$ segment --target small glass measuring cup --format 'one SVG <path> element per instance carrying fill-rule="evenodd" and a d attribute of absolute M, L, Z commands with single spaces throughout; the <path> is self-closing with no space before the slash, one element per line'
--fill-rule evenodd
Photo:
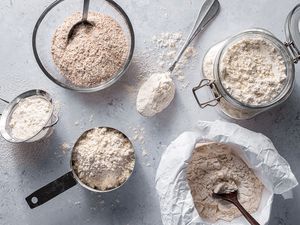
<path fill-rule="evenodd" d="M 68 172 L 57 179 L 44 186 L 31 194 L 25 198 L 30 208 L 32 209 L 41 205 L 47 202 L 55 197 L 60 194 L 74 186 L 78 183 L 84 188 L 90 191 L 98 193 L 102 193 L 111 192 L 118 189 L 124 185 L 129 179 L 134 171 L 136 159 L 135 152 L 134 150 L 134 165 L 132 170 L 130 174 L 127 178 L 125 182 L 114 188 L 106 190 L 100 190 L 89 186 L 82 182 L 74 170 L 72 158 L 74 151 L 75 147 L 83 137 L 85 137 L 87 133 L 91 131 L 96 128 L 91 128 L 93 129 L 86 130 L 77 140 L 74 145 L 72 149 L 70 160 L 70 167 L 71 171 Z M 129 138 L 122 132 L 114 128 L 108 127 L 97 127 L 100 128 L 105 128 L 116 131 L 122 134 L 129 142 L 133 146 Z"/>
<path fill-rule="evenodd" d="M 3 111 L 1 116 L 0 123 L 0 131 L 3 138 L 10 142 L 14 143 L 33 142 L 40 140 L 49 136 L 50 136 L 53 130 L 54 125 L 56 125 L 59 119 L 59 117 L 55 114 L 57 113 L 51 97 L 46 91 L 37 89 L 33 89 L 35 90 L 30 90 L 23 93 L 18 96 L 10 102 L 7 101 L 1 98 L 0 98 L 3 102 L 7 104 L 7 105 Z M 10 119 L 11 121 L 11 116 L 19 102 L 24 99 L 32 96 L 36 96 L 42 98 L 46 100 L 50 103 L 51 107 L 51 112 L 49 115 L 49 117 L 39 131 L 34 134 L 33 136 L 23 140 L 15 138 L 11 133 L 11 128 L 9 125 Z"/>

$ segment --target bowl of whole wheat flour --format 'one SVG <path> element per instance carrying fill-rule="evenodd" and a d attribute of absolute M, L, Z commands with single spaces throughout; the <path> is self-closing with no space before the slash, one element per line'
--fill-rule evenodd
<path fill-rule="evenodd" d="M 90 2 L 88 17 L 88 21 L 94 25 L 90 27 L 80 26 L 75 29 L 72 38 L 68 40 L 68 34 L 73 25 L 81 20 L 83 3 L 83 0 L 57 0 L 46 8 L 39 18 L 33 30 L 32 43 L 35 58 L 39 66 L 45 75 L 56 84 L 67 89 L 82 92 L 95 92 L 107 88 L 117 81 L 126 71 L 131 61 L 134 49 L 134 32 L 129 18 L 120 6 L 112 0 L 96 0 Z"/>

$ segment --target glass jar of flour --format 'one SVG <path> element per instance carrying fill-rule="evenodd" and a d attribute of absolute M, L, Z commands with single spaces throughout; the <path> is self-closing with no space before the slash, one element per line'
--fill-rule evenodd
<path fill-rule="evenodd" d="M 198 86 L 193 88 L 193 92 L 198 104 L 201 108 L 218 105 L 222 112 L 228 116 L 235 119 L 248 119 L 253 117 L 258 114 L 282 103 L 289 97 L 293 89 L 295 77 L 295 69 L 294 65 L 300 58 L 300 30 L 299 26 L 300 20 L 300 3 L 290 13 L 287 18 L 285 26 L 287 41 L 283 43 L 267 30 L 259 29 L 253 29 L 244 31 L 217 44 L 208 50 L 204 58 L 202 68 L 204 79 L 201 80 Z M 207 86 L 211 88 L 214 98 L 202 103 L 198 98 L 196 91 Z"/>

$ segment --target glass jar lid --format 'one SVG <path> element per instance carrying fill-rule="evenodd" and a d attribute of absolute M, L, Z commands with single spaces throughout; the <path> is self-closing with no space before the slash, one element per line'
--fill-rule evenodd
<path fill-rule="evenodd" d="M 300 4 L 299 4 L 294 7 L 294 8 L 289 14 L 286 20 L 285 26 L 285 30 L 287 41 L 285 44 L 289 49 L 294 59 L 294 62 L 297 63 L 300 59 Z"/>

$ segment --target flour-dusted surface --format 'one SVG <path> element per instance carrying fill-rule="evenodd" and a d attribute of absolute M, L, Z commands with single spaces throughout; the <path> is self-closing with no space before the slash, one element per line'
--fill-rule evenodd
<path fill-rule="evenodd" d="M 214 222 L 220 219 L 230 221 L 241 215 L 240 211 L 232 204 L 212 197 L 212 192 L 218 192 L 227 187 L 231 189 L 237 188 L 239 201 L 249 213 L 253 213 L 258 209 L 262 195 L 263 185 L 242 159 L 232 153 L 231 149 L 228 145 L 215 143 L 207 143 L 203 144 L 199 144 L 195 149 L 193 153 L 187 169 L 187 177 L 196 209 L 201 217 L 209 221 Z"/>
<path fill-rule="evenodd" d="M 32 96 L 21 100 L 16 106 L 11 116 L 9 123 L 10 132 L 13 137 L 19 140 L 26 140 L 32 137 L 38 133 L 46 124 L 49 120 L 51 116 L 53 108 L 50 102 L 42 97 Z"/>
<path fill-rule="evenodd" d="M 79 26 L 75 31 L 72 39 L 67 40 L 68 34 L 72 26 L 81 19 L 81 13 L 78 12 L 73 14 L 66 19 L 62 25 L 58 27 L 53 37 L 52 45 L 52 49 L 51 49 L 54 62 L 65 77 L 74 85 L 82 87 L 93 87 L 105 82 L 112 78 L 123 66 L 127 58 L 129 49 L 126 37 L 120 25 L 112 18 L 106 15 L 90 11 L 87 19 L 95 25 L 92 27 Z"/>
<path fill-rule="evenodd" d="M 147 117 L 151 117 L 167 108 L 173 99 L 175 94 L 175 85 L 170 77 L 170 73 L 166 72 L 164 73 L 156 73 L 152 74 L 146 82 L 141 86 L 137 96 L 136 105 L 137 111 L 142 115 Z"/>
<path fill-rule="evenodd" d="M 121 132 L 108 128 L 95 128 L 84 135 L 74 147 L 72 158 L 73 167 L 75 172 L 81 181 L 90 187 L 103 191 L 115 188 L 123 184 L 128 179 L 132 172 L 135 164 L 135 159 L 133 147 L 129 140 Z"/>
<path fill-rule="evenodd" d="M 152 41 L 154 45 L 154 48 L 159 50 L 158 56 L 156 61 L 156 65 L 158 65 L 162 71 L 166 71 L 171 65 L 174 61 L 180 49 L 183 45 L 185 40 L 182 33 L 178 32 L 163 32 L 162 34 L 156 35 L 152 37 Z M 187 75 L 184 72 L 185 67 L 190 64 L 192 60 L 196 55 L 197 50 L 192 45 L 187 48 L 178 62 L 171 75 L 179 82 L 179 88 L 183 89 L 188 87 L 189 83 Z M 153 53 L 157 55 L 157 52 Z"/>
<path fill-rule="evenodd" d="M 198 56 L 184 68 L 185 79 L 191 83 L 185 90 L 178 87 L 175 100 L 167 109 L 151 119 L 140 116 L 136 109 L 136 93 L 128 92 L 127 85 L 138 90 L 140 85 L 138 77 L 142 72 L 137 63 L 146 61 L 140 53 L 148 51 L 143 41 L 151 41 L 152 37 L 163 32 L 181 32 L 184 38 L 192 27 L 203 1 L 145 0 L 117 1 L 123 8 L 131 19 L 136 36 L 134 60 L 123 77 L 110 88 L 100 92 L 89 94 L 83 94 L 67 91 L 51 82 L 41 71 L 34 58 L 31 45 L 32 31 L 36 21 L 42 12 L 54 0 L 44 0 L 10 1 L 0 1 L 0 18 L 4 21 L 0 25 L 3 34 L 0 38 L 2 43 L 0 54 L 1 74 L 0 97 L 10 100 L 24 91 L 37 88 L 47 90 L 53 98 L 60 101 L 61 108 L 59 121 L 52 136 L 44 142 L 32 144 L 11 144 L 0 138 L 0 192 L 2 197 L 0 201 L 0 224 L 9 225 L 62 225 L 66 224 L 79 225 L 162 225 L 158 199 L 154 186 L 154 177 L 162 153 L 170 142 L 199 119 L 212 121 L 221 117 L 214 108 L 199 109 L 191 93 L 191 88 L 198 84 L 202 76 L 201 69 L 202 59 L 209 48 L 216 43 L 247 28 L 262 27 L 272 31 L 279 39 L 284 40 L 283 25 L 287 14 L 299 1 L 294 0 L 284 1 L 280 0 L 222 1 L 220 14 L 194 42 Z M 66 142 L 72 145 L 84 130 L 103 125 L 120 129 L 134 142 L 137 156 L 135 172 L 122 188 L 110 193 L 98 194 L 87 191 L 77 185 L 36 210 L 31 210 L 24 200 L 26 196 L 69 170 L 70 150 L 65 153 L 60 149 L 60 145 Z M 299 134 L 300 130 L 300 123 L 298 119 L 300 91 L 298 87 L 300 79 L 300 66 L 296 64 L 296 85 L 293 93 L 285 104 L 250 120 L 239 122 L 243 126 L 264 134 L 271 138 L 278 150 L 289 162 L 297 178 L 300 179 L 300 155 L 298 151 L 300 144 Z M 290 225 L 298 224 L 300 220 L 300 187 L 293 189 L 294 199 L 284 200 L 280 195 L 274 198 L 270 222 L 273 225 L 285 224 Z M 141 143 L 132 139 L 135 135 L 132 127 L 143 127 L 145 142 L 144 146 L 148 153 L 146 157 L 142 156 Z M 153 52 L 154 58 L 153 62 L 156 63 L 158 53 Z M 88 122 L 91 114 L 95 115 L 93 122 Z M 66 13 L 73 14 L 72 10 L 66 6 Z M 202 94 L 212 96 L 205 89 Z M 78 11 L 82 10 L 82 2 L 79 3 Z M 66 18 L 62 17 L 58 25 Z M 160 72 L 154 68 L 153 72 Z M 77 120 L 79 125 L 75 126 Z"/>
<path fill-rule="evenodd" d="M 253 38 L 247 38 L 240 40 L 228 47 L 221 60 L 220 65 L 220 78 L 222 83 L 225 88 L 234 98 L 243 103 L 250 105 L 261 105 L 270 103 L 273 100 L 281 93 L 286 83 L 286 68 L 284 60 L 277 47 L 267 40 L 260 37 Z"/>
<path fill-rule="evenodd" d="M 165 32 L 151 38 L 154 47 L 148 49 L 148 53 L 143 53 L 149 56 L 154 52 L 159 55 L 154 58 L 157 58 L 156 63 L 151 66 L 155 66 L 155 70 L 159 69 L 159 72 L 151 73 L 144 83 L 141 86 L 138 92 L 136 104 L 137 110 L 142 116 L 150 117 L 164 110 L 170 104 L 174 97 L 176 89 L 175 84 L 171 79 L 175 79 L 178 81 L 177 88 L 183 89 L 187 88 L 189 84 L 184 73 L 184 69 L 196 54 L 196 49 L 190 46 L 186 49 L 181 58 L 176 65 L 172 72 L 160 72 L 163 71 L 167 71 L 174 61 L 178 52 L 184 41 L 181 33 L 175 33 Z M 142 70 L 146 70 L 145 74 L 148 75 L 150 68 L 146 65 Z M 153 50 L 155 49 L 159 51 L 159 52 Z"/>

